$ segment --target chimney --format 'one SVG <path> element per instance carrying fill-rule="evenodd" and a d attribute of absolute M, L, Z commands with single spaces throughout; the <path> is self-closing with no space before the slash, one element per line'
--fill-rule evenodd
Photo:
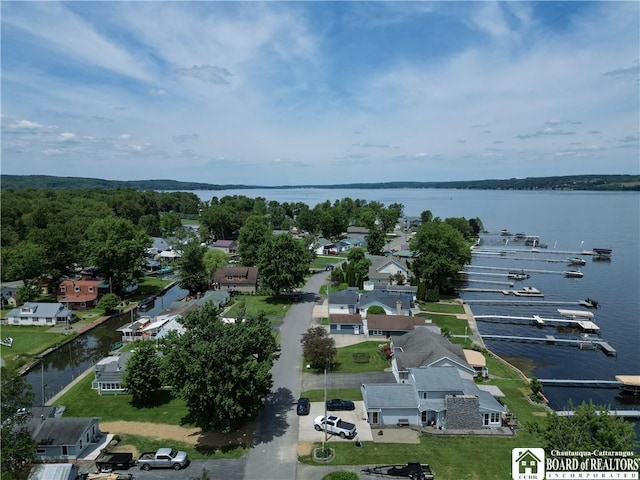
<path fill-rule="evenodd" d="M 402 302 L 399 298 L 396 302 L 396 311 L 397 315 L 402 315 Z"/>

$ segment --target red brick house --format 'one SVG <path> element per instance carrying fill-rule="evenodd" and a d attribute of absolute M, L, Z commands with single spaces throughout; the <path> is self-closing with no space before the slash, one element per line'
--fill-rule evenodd
<path fill-rule="evenodd" d="M 102 280 L 82 280 L 68 279 L 62 281 L 57 288 L 57 301 L 64 304 L 69 308 L 75 310 L 81 310 L 94 308 L 99 300 L 100 294 L 99 290 Z"/>
<path fill-rule="evenodd" d="M 252 293 L 256 293 L 258 284 L 258 269 L 255 267 L 248 267 L 242 266 L 240 267 L 222 267 L 217 269 L 214 277 L 214 281 L 220 289 L 239 292 Z"/>

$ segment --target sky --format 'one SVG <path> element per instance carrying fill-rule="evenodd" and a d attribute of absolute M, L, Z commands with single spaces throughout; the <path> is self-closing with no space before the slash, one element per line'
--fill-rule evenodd
<path fill-rule="evenodd" d="M 1 1 L 1 173 L 6 174 L 71 176 L 119 180 L 168 179 L 218 184 L 273 185 L 339 184 L 359 182 L 475 180 L 582 174 L 640 174 L 640 2 L 488 2 L 204 2 L 37 2 Z"/>

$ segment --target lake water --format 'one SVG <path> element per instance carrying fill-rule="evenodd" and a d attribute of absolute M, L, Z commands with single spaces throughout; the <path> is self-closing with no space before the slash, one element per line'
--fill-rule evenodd
<path fill-rule="evenodd" d="M 539 236 L 548 246 L 548 251 L 577 251 L 611 247 L 613 253 L 611 261 L 594 261 L 587 256 L 582 279 L 567 279 L 560 272 L 569 269 L 564 263 L 547 263 L 544 259 L 564 259 L 569 256 L 544 252 L 519 255 L 523 260 L 474 256 L 472 265 L 531 270 L 549 270 L 557 273 L 531 273 L 531 278 L 522 284 L 536 287 L 545 294 L 544 300 L 575 302 L 589 297 L 600 301 L 600 308 L 593 311 L 602 336 L 617 350 L 617 357 L 608 357 L 600 350 L 580 350 L 574 347 L 494 341 L 487 342 L 487 346 L 499 355 L 530 359 L 534 366 L 534 375 L 540 378 L 613 380 L 616 374 L 640 375 L 640 195 L 636 192 L 491 191 L 434 189 L 251 189 L 247 190 L 193 191 L 203 200 L 230 195 L 241 195 L 285 202 L 303 202 L 312 207 L 319 203 L 348 197 L 381 202 L 387 205 L 395 202 L 403 204 L 405 216 L 419 216 L 422 211 L 429 210 L 437 217 L 480 217 L 487 231 L 496 232 L 502 229 Z M 590 399 L 599 404 L 608 404 L 615 408 L 640 408 L 628 405 L 615 389 L 544 387 L 553 409 L 565 410 L 570 399 L 575 404 Z M 556 308 L 582 309 L 577 306 L 560 307 L 484 305 L 472 304 L 473 314 L 559 317 Z M 562 336 L 553 328 L 537 329 L 533 326 L 503 325 L 479 322 L 480 333 L 489 334 L 533 336 L 551 335 Z M 462 298 L 505 300 L 502 294 L 464 293 Z"/>

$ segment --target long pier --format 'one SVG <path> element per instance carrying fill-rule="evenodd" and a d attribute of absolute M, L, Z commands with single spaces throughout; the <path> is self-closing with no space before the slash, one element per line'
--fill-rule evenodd
<path fill-rule="evenodd" d="M 622 382 L 611 380 L 587 379 L 538 379 L 543 385 L 569 387 L 583 387 L 606 388 L 620 388 L 623 384 Z"/>
<path fill-rule="evenodd" d="M 596 332 L 600 330 L 597 324 L 591 321 L 585 320 L 567 319 L 549 318 L 545 318 L 535 315 L 530 317 L 526 316 L 485 315 L 475 315 L 476 320 L 493 320 L 491 319 L 499 320 L 504 319 L 519 322 L 524 321 L 539 326 L 543 326 L 547 325 L 552 326 L 576 326 L 587 332 Z"/>
<path fill-rule="evenodd" d="M 640 418 L 640 410 L 609 410 L 607 415 L 627 418 Z M 575 411 L 556 411 L 555 413 L 559 416 L 570 416 L 574 415 Z"/>
<path fill-rule="evenodd" d="M 471 299 L 463 301 L 471 306 L 471 304 L 494 304 L 509 305 L 524 306 L 543 305 L 550 306 L 567 305 L 578 306 L 583 305 L 578 301 L 553 301 L 539 300 L 535 301 L 519 300 L 489 300 L 479 299 L 477 300 Z"/>
<path fill-rule="evenodd" d="M 500 340 L 526 342 L 554 344 L 565 344 L 571 346 L 575 346 L 581 349 L 589 349 L 600 348 L 606 355 L 611 356 L 617 355 L 616 350 L 603 340 L 594 338 L 576 339 L 571 339 L 557 338 L 552 335 L 547 335 L 544 337 L 533 337 L 502 335 L 482 335 L 483 339 L 488 340 Z"/>

